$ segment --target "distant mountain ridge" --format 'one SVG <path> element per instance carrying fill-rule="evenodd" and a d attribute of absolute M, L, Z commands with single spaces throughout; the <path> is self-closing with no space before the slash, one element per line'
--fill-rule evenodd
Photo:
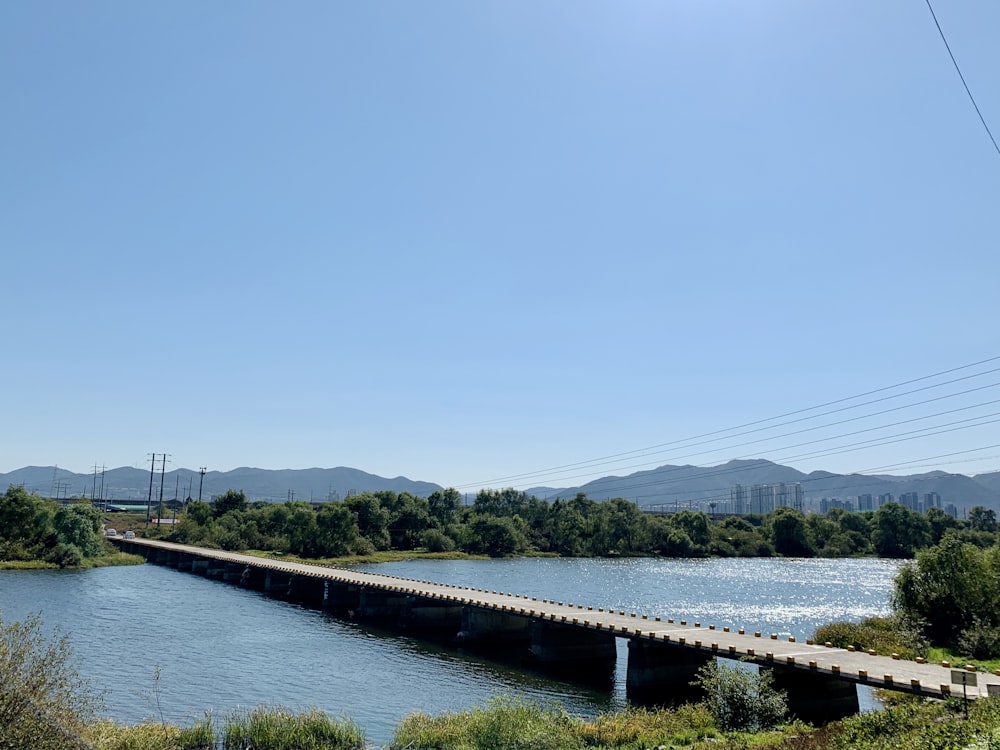
<path fill-rule="evenodd" d="M 721 510 L 730 497 L 730 488 L 736 484 L 802 484 L 807 509 L 816 507 L 821 498 L 848 500 L 865 493 L 875 496 L 890 492 L 896 500 L 903 492 L 938 493 L 945 504 L 952 503 L 961 510 L 980 505 L 1000 512 L 1000 471 L 969 476 L 938 471 L 905 476 L 842 474 L 820 471 L 807 473 L 762 459 L 731 461 L 712 467 L 666 465 L 624 476 L 606 476 L 572 488 L 536 487 L 526 491 L 542 499 L 571 498 L 581 491 L 597 501 L 621 496 L 643 506 L 707 508 L 713 501 Z M 206 472 L 201 490 L 204 500 L 230 489 L 242 489 L 251 500 L 280 501 L 341 499 L 353 493 L 382 490 L 406 492 L 425 497 L 443 486 L 432 482 L 411 480 L 405 477 L 386 478 L 348 467 L 273 470 L 244 467 L 225 472 Z M 46 496 L 101 496 L 101 475 L 79 474 L 54 467 L 31 467 L 0 475 L 0 491 L 13 483 Z M 109 500 L 145 502 L 150 492 L 150 470 L 123 466 L 104 472 L 104 497 Z M 182 468 L 167 472 L 162 478 L 163 500 L 198 498 L 200 476 L 197 471 Z M 152 491 L 154 501 L 160 498 L 161 476 L 158 470 L 153 476 Z"/>
<path fill-rule="evenodd" d="M 211 471 L 205 473 L 201 489 L 203 499 L 207 500 L 230 489 L 242 489 L 249 499 L 271 501 L 340 499 L 350 494 L 370 491 L 389 490 L 423 496 L 444 488 L 431 482 L 416 481 L 403 477 L 387 478 L 346 467 L 273 470 L 242 467 L 226 472 Z M 79 474 L 51 467 L 25 467 L 6 474 L 0 473 L 0 487 L 16 484 L 46 496 L 101 497 L 102 474 Z M 121 467 L 103 472 L 104 499 L 145 503 L 150 493 L 150 471 L 131 467 Z M 182 468 L 165 472 L 162 478 L 163 500 L 182 499 L 187 497 L 198 498 L 201 478 L 198 471 Z M 158 468 L 152 476 L 152 493 L 154 501 L 160 498 L 161 476 Z"/>
<path fill-rule="evenodd" d="M 1000 511 L 1000 472 L 971 477 L 938 471 L 908 476 L 882 475 L 838 474 L 822 471 L 807 473 L 762 459 L 752 460 L 734 460 L 712 467 L 666 465 L 621 477 L 615 476 L 603 477 L 576 487 L 554 490 L 544 487 L 545 493 L 528 492 L 548 499 L 571 498 L 581 491 L 596 501 L 620 496 L 634 501 L 641 506 L 664 506 L 669 509 L 691 507 L 702 508 L 714 501 L 720 509 L 730 498 L 730 489 L 736 484 L 748 486 L 756 484 L 801 483 L 807 508 L 824 498 L 846 500 L 862 494 L 880 495 L 891 493 L 896 500 L 903 492 L 916 492 L 921 496 L 934 492 L 939 494 L 943 504 L 952 503 L 961 509 L 980 505 Z"/>

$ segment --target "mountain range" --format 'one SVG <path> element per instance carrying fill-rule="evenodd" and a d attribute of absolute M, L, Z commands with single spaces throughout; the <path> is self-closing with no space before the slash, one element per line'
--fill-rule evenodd
<path fill-rule="evenodd" d="M 571 498 L 581 491 L 597 501 L 621 496 L 643 506 L 656 506 L 669 509 L 690 507 L 706 509 L 711 502 L 722 508 L 729 499 L 732 485 L 801 483 L 807 509 L 817 507 L 821 498 L 847 500 L 866 493 L 874 496 L 891 493 L 897 500 L 902 493 L 937 493 L 944 504 L 952 503 L 961 510 L 980 505 L 1000 512 L 1000 471 L 971 476 L 936 471 L 905 476 L 842 474 L 819 471 L 807 473 L 765 460 L 735 460 L 713 467 L 667 465 L 623 476 L 607 476 L 573 487 L 535 487 L 526 491 L 543 499 Z M 411 480 L 405 477 L 385 478 L 349 467 L 271 470 L 243 467 L 225 472 L 200 472 L 182 468 L 154 474 L 140 468 L 122 467 L 95 474 L 79 474 L 55 467 L 30 466 L 0 475 L 0 487 L 18 484 L 47 497 L 102 497 L 111 501 L 141 503 L 149 497 L 151 485 L 154 500 L 159 499 L 161 485 L 163 499 L 210 498 L 231 489 L 242 489 L 251 500 L 282 501 L 290 499 L 319 501 L 341 498 L 364 491 L 389 490 L 425 496 L 444 487 L 431 482 Z"/>

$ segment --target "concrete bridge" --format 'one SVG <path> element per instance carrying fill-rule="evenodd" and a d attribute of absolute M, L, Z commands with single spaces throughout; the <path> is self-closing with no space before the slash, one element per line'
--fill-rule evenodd
<path fill-rule="evenodd" d="M 963 667 L 906 660 L 822 644 L 735 629 L 537 598 L 348 569 L 298 563 L 151 540 L 110 538 L 126 552 L 142 555 L 151 562 L 221 580 L 359 620 L 404 629 L 418 636 L 437 638 L 496 653 L 527 654 L 538 667 L 574 679 L 611 678 L 617 657 L 616 638 L 628 639 L 626 691 L 630 701 L 665 702 L 693 695 L 692 681 L 701 665 L 716 657 L 745 660 L 773 671 L 775 687 L 787 691 L 790 712 L 812 723 L 832 720 L 858 712 L 857 684 L 939 698 L 965 694 L 971 699 L 1000 694 L 1000 676 Z"/>

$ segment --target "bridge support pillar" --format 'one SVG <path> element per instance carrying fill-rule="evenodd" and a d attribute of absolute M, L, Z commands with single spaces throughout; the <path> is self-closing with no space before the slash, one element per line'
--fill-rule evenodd
<path fill-rule="evenodd" d="M 695 679 L 698 669 L 715 657 L 686 647 L 629 639 L 626 690 L 627 698 L 638 703 L 668 703 L 699 698 L 699 689 L 691 684 Z"/>
<path fill-rule="evenodd" d="M 265 591 L 266 587 L 267 569 L 256 566 L 248 565 L 243 567 L 239 581 L 239 586 L 258 591 Z"/>
<path fill-rule="evenodd" d="M 460 644 L 483 650 L 501 650 L 529 646 L 531 642 L 530 619 L 494 610 L 479 609 L 474 607 L 464 607 L 462 615 L 462 628 L 457 637 Z"/>
<path fill-rule="evenodd" d="M 361 604 L 362 594 L 362 588 L 356 585 L 330 580 L 326 580 L 322 603 L 324 611 L 343 614 L 357 611 Z"/>
<path fill-rule="evenodd" d="M 324 606 L 325 580 L 316 577 L 305 575 L 293 575 L 288 582 L 287 597 L 290 601 L 296 602 L 308 607 L 320 608 Z"/>
<path fill-rule="evenodd" d="M 405 629 L 445 638 L 451 641 L 462 626 L 463 606 L 448 602 L 438 601 L 410 595 L 407 599 L 407 606 L 401 623 Z"/>
<path fill-rule="evenodd" d="M 408 596 L 404 593 L 368 587 L 360 587 L 360 592 L 358 604 L 355 610 L 357 616 L 361 619 L 402 624 L 409 604 Z"/>
<path fill-rule="evenodd" d="M 191 563 L 191 572 L 197 574 L 206 576 L 208 575 L 209 561 L 208 559 L 202 559 L 194 557 Z"/>
<path fill-rule="evenodd" d="M 530 654 L 535 663 L 544 670 L 556 673 L 561 676 L 594 684 L 603 684 L 612 681 L 617 657 L 616 637 L 609 633 L 556 623 L 544 620 L 532 620 L 530 629 L 531 639 Z"/>
<path fill-rule="evenodd" d="M 225 567 L 222 574 L 222 580 L 228 583 L 240 583 L 244 570 L 246 570 L 246 565 L 238 563 L 225 563 Z"/>
<path fill-rule="evenodd" d="M 821 724 L 836 720 L 858 713 L 860 709 L 856 684 L 850 681 L 822 674 L 776 666 L 772 670 L 774 687 L 787 693 L 789 713 L 798 718 L 814 724 Z"/>
<path fill-rule="evenodd" d="M 228 563 L 214 558 L 207 560 L 208 564 L 206 568 L 206 576 L 210 578 L 225 580 L 225 574 L 228 568 Z"/>
<path fill-rule="evenodd" d="M 290 581 L 292 574 L 286 572 L 274 570 L 267 570 L 264 586 L 264 591 L 272 596 L 284 598 L 288 595 Z"/>

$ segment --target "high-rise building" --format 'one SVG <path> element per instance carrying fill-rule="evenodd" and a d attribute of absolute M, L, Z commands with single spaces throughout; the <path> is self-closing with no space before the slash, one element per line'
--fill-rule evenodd
<path fill-rule="evenodd" d="M 879 494 L 877 499 L 878 501 L 878 508 L 887 503 L 894 502 L 894 497 L 892 493 L 886 493 L 882 494 Z"/>
<path fill-rule="evenodd" d="M 939 493 L 935 492 L 924 493 L 923 499 L 924 503 L 924 513 L 931 508 L 942 508 L 942 502 Z"/>
<path fill-rule="evenodd" d="M 766 514 L 774 510 L 775 504 L 775 489 L 776 485 L 763 485 L 753 484 L 750 489 L 750 513 L 759 514 Z"/>
<path fill-rule="evenodd" d="M 789 491 L 785 483 L 777 483 L 771 485 L 773 498 L 775 507 L 787 507 L 790 505 L 789 500 Z"/>
<path fill-rule="evenodd" d="M 741 515 L 747 512 L 747 488 L 741 484 L 737 484 L 731 487 L 731 512 L 735 514 Z"/>
<path fill-rule="evenodd" d="M 915 511 L 920 511 L 920 503 L 919 494 L 916 492 L 906 492 L 900 494 L 899 501 L 900 504 L 909 509 Z"/>
<path fill-rule="evenodd" d="M 871 511 L 875 510 L 873 498 L 872 494 L 868 493 L 858 495 L 857 499 L 858 505 L 858 510 L 863 512 L 866 511 Z"/>
<path fill-rule="evenodd" d="M 792 507 L 801 512 L 804 510 L 804 492 L 800 483 L 795 483 L 791 485 L 790 490 L 791 501 Z"/>

